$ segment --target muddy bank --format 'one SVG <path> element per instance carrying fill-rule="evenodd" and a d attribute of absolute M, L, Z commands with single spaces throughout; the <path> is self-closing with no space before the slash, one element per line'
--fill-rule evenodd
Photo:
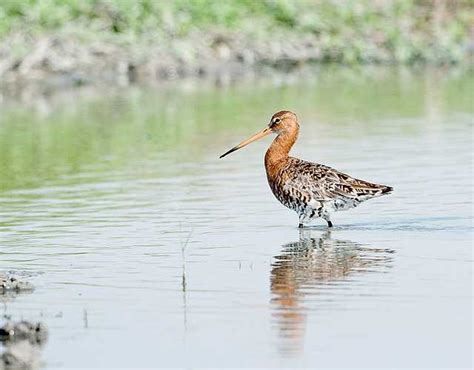
<path fill-rule="evenodd" d="M 13 322 L 10 315 L 4 315 L 0 324 L 0 370 L 8 370 L 19 369 L 24 370 L 33 369 L 37 369 L 41 367 L 41 348 L 46 343 L 48 336 L 48 331 L 45 325 L 39 322 L 31 322 L 26 320 L 14 321 Z M 25 273 L 0 272 L 0 302 L 4 303 L 5 307 L 20 294 L 27 294 L 33 292 L 34 288 L 33 284 L 24 279 L 29 275 Z"/>
<path fill-rule="evenodd" d="M 9 321 L 0 328 L 0 341 L 7 344 L 10 343 L 23 341 L 25 340 L 31 342 L 29 343 L 40 345 L 46 342 L 48 335 L 47 329 L 44 324 L 40 323 L 32 323 L 28 321 L 13 322 Z"/>
<path fill-rule="evenodd" d="M 9 321 L 0 327 L 0 341 L 5 347 L 4 352 L 0 354 L 0 370 L 7 370 L 20 369 L 24 370 L 31 369 L 38 369 L 41 365 L 41 347 L 46 343 L 48 336 L 48 331 L 45 325 L 41 323 L 34 323 L 27 321 L 13 322 Z"/>
<path fill-rule="evenodd" d="M 6 294 L 14 295 L 20 293 L 31 292 L 34 290 L 34 286 L 30 282 L 23 280 L 19 277 L 9 273 L 0 272 L 0 295 L 8 295 Z"/>
<path fill-rule="evenodd" d="M 0 76 L 3 86 L 24 84 L 30 82 L 41 82 L 59 86 L 70 86 L 94 83 L 113 83 L 119 85 L 126 85 L 130 83 L 155 83 L 160 81 L 186 77 L 197 77 L 235 75 L 256 67 L 264 65 L 280 68 L 285 68 L 311 62 L 322 61 L 326 55 L 312 38 L 296 37 L 289 39 L 263 42 L 233 35 L 213 34 L 193 34 L 184 40 L 176 40 L 170 44 L 157 44 L 138 47 L 102 41 L 82 42 L 72 37 L 45 36 L 37 38 L 20 35 L 13 35 L 4 40 L 0 47 Z M 18 45 L 22 45 L 23 53 L 17 53 Z"/>
<path fill-rule="evenodd" d="M 329 47 L 316 37 L 296 35 L 260 40 L 233 33 L 226 34 L 205 32 L 188 35 L 185 39 L 180 39 L 147 45 L 123 44 L 98 40 L 86 42 L 71 36 L 60 36 L 54 35 L 34 37 L 19 33 L 6 37 L 0 45 L 0 88 L 5 89 L 20 88 L 25 85 L 36 83 L 55 88 L 95 84 L 111 84 L 123 86 L 133 83 L 146 84 L 154 84 L 167 80 L 189 77 L 211 77 L 222 83 L 229 79 L 263 67 L 269 67 L 279 70 L 287 70 L 311 63 L 332 62 L 340 62 L 342 54 L 341 48 Z M 392 53 L 381 44 L 379 47 L 374 46 L 373 53 L 362 63 L 392 64 L 396 62 Z M 470 52 L 466 45 L 466 61 Z M 449 64 L 449 60 L 440 63 Z M 372 41 L 376 45 L 377 41 Z"/>

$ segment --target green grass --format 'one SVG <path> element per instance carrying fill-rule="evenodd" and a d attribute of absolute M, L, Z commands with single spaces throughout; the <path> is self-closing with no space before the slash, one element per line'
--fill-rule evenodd
<path fill-rule="evenodd" d="M 321 46 L 326 60 L 351 63 L 390 60 L 406 63 L 418 61 L 457 62 L 466 57 L 469 40 L 469 25 L 474 21 L 473 0 L 454 0 L 445 3 L 428 0 L 389 0 L 376 2 L 369 0 L 339 1 L 335 0 L 1 0 L 0 5 L 0 38 L 15 32 L 26 32 L 33 35 L 47 34 L 72 35 L 87 41 L 98 39 L 136 45 L 144 45 L 155 42 L 169 42 L 197 31 L 208 31 L 242 35 L 248 38 L 268 39 L 301 36 L 314 38 Z"/>

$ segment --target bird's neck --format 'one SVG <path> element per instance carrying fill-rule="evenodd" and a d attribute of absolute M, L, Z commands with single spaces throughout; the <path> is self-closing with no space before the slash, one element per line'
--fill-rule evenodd
<path fill-rule="evenodd" d="M 273 141 L 266 153 L 265 158 L 265 166 L 267 171 L 267 175 L 271 177 L 277 173 L 281 166 L 285 164 L 288 159 L 290 151 L 296 140 L 298 135 L 298 130 L 287 132 L 283 132 L 278 135 Z"/>

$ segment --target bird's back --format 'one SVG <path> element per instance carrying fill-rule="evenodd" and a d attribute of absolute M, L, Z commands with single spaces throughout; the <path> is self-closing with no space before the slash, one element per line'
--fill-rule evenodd
<path fill-rule="evenodd" d="M 373 183 L 355 178 L 327 166 L 302 160 L 294 157 L 288 157 L 286 163 L 282 164 L 280 169 L 272 180 L 269 176 L 269 182 L 272 189 L 277 198 L 284 204 L 288 206 L 283 200 L 291 200 L 292 204 L 297 203 L 308 204 L 315 201 L 330 205 L 336 210 L 341 210 L 355 207 L 363 201 L 386 194 L 390 193 L 393 189 L 389 186 Z"/>

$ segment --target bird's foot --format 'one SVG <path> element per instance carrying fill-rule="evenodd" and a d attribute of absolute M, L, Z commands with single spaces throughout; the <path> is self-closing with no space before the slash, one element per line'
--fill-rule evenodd
<path fill-rule="evenodd" d="M 333 226 L 332 222 L 328 220 L 327 222 L 328 226 L 328 228 L 332 228 Z"/>

